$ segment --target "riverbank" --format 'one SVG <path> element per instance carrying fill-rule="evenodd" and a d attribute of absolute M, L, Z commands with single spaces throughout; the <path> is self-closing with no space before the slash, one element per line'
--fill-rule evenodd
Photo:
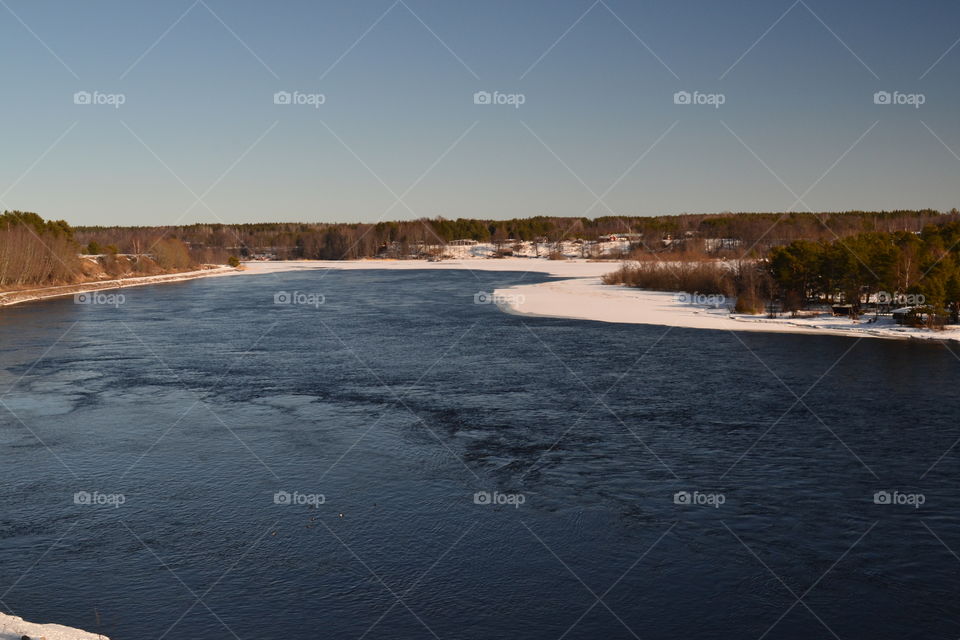
<path fill-rule="evenodd" d="M 228 275 L 241 272 L 233 267 L 217 265 L 209 265 L 204 268 L 192 271 L 148 276 L 132 277 L 95 281 L 73 284 L 12 291 L 0 292 L 0 307 L 84 293 L 190 280 L 195 278 Z"/>
<path fill-rule="evenodd" d="M 900 326 L 887 317 L 872 322 L 868 316 L 858 320 L 826 314 L 803 318 L 768 318 L 762 315 L 734 314 L 728 310 L 734 301 L 724 301 L 716 305 L 698 304 L 697 296 L 686 296 L 678 293 L 651 291 L 601 283 L 602 276 L 618 269 L 621 263 L 613 261 L 559 260 L 505 258 L 501 259 L 470 259 L 439 262 L 376 260 L 340 261 L 297 261 L 245 263 L 247 274 L 263 274 L 312 270 L 354 270 L 358 269 L 504 271 L 546 274 L 561 279 L 538 284 L 518 285 L 489 292 L 491 300 L 504 312 L 525 316 L 576 319 L 604 322 L 654 325 L 699 329 L 899 339 L 960 340 L 960 327 L 937 331 Z"/>
<path fill-rule="evenodd" d="M 940 331 L 899 326 L 889 317 L 864 316 L 857 320 L 825 314 L 794 318 L 788 316 L 769 318 L 763 315 L 736 314 L 729 311 L 732 300 L 713 305 L 699 303 L 698 299 L 710 300 L 709 296 L 692 296 L 688 294 L 642 290 L 618 285 L 605 285 L 598 277 L 583 278 L 501 289 L 495 292 L 497 303 L 503 311 L 520 315 L 591 320 L 605 322 L 658 325 L 699 329 L 780 333 L 809 334 L 896 339 L 960 340 L 960 328 L 950 328 Z"/>
<path fill-rule="evenodd" d="M 35 640 L 43 639 L 48 640 L 110 640 L 106 636 L 92 633 L 56 624 L 38 624 L 28 622 L 19 617 L 0 613 L 0 640 L 21 640 L 25 637 Z"/>
<path fill-rule="evenodd" d="M 619 268 L 620 261 L 554 260 L 522 258 L 485 259 L 480 258 L 434 262 L 415 260 L 297 261 L 265 261 L 247 262 L 239 269 L 222 266 L 180 273 L 99 281 L 74 285 L 0 293 L 0 307 L 81 293 L 183 281 L 196 278 L 246 274 L 264 275 L 303 271 L 354 270 L 452 270 L 513 272 L 545 274 L 558 280 L 528 285 L 522 284 L 483 293 L 504 312 L 519 315 L 712 330 L 831 335 L 895 339 L 960 340 L 960 327 L 937 331 L 899 326 L 888 317 L 852 319 L 824 314 L 801 318 L 768 318 L 762 315 L 735 314 L 728 311 L 734 301 L 703 300 L 713 304 L 699 304 L 699 297 L 677 293 L 652 291 L 602 283 L 602 276 Z"/>

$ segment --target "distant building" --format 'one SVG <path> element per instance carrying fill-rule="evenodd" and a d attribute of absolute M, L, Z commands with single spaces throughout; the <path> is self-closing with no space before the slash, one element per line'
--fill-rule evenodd
<path fill-rule="evenodd" d="M 892 310 L 892 316 L 895 323 L 899 325 L 903 325 L 906 321 L 907 317 L 913 309 L 912 307 L 903 307 Z"/>
<path fill-rule="evenodd" d="M 601 242 L 630 242 L 642 240 L 644 234 L 636 233 L 620 233 L 618 234 L 611 234 L 599 236 L 598 241 Z"/>

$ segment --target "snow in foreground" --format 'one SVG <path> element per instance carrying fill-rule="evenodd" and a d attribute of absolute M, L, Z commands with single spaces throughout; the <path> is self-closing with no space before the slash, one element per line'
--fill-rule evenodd
<path fill-rule="evenodd" d="M 700 329 L 851 336 L 855 337 L 932 339 L 937 340 L 960 340 L 960 328 L 935 331 L 898 326 L 889 318 L 881 318 L 876 322 L 867 322 L 870 318 L 864 317 L 859 320 L 825 315 L 808 318 L 769 318 L 744 314 L 731 314 L 728 310 L 729 302 L 715 309 L 676 293 L 650 291 L 602 284 L 601 276 L 616 270 L 621 264 L 615 261 L 553 260 L 522 258 L 466 259 L 431 263 L 417 260 L 298 261 L 246 263 L 247 274 L 267 274 L 287 271 L 376 269 L 399 270 L 436 270 L 501 271 L 543 273 L 566 279 L 537 284 L 521 285 L 489 292 L 484 300 L 494 303 L 505 312 L 522 315 L 590 320 L 605 322 L 658 325 Z M 321 278 L 316 285 L 323 288 Z"/>
<path fill-rule="evenodd" d="M 105 636 L 91 633 L 55 624 L 37 624 L 26 622 L 21 618 L 0 613 L 0 640 L 20 640 L 25 636 L 35 640 L 42 638 L 46 640 L 110 640 Z"/>

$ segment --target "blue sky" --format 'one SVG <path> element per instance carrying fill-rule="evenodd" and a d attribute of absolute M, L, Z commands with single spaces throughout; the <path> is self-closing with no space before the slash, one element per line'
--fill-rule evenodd
<path fill-rule="evenodd" d="M 957 119 L 960 5 L 950 0 L 917 2 L 793 0 L 727 2 L 604 0 L 357 0 L 353 1 L 167 0 L 163 2 L 3 0 L 0 5 L 3 152 L 0 156 L 0 208 L 30 210 L 77 224 L 153 224 L 274 221 L 365 221 L 433 216 L 502 218 L 533 215 L 651 215 L 690 212 L 880 209 L 960 206 L 960 123 Z M 523 105 L 474 103 L 474 93 L 520 94 Z M 274 93 L 284 91 L 309 103 L 322 94 L 324 104 L 274 104 Z M 674 93 L 686 91 L 699 100 L 724 104 L 675 104 Z M 84 91 L 109 104 L 74 104 L 74 94 Z M 878 90 L 908 104 L 874 104 Z"/>

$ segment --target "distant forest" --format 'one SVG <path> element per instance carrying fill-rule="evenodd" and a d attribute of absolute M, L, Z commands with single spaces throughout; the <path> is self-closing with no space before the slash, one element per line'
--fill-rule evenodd
<path fill-rule="evenodd" d="M 918 234 L 924 230 L 960 222 L 960 213 L 955 209 L 946 213 L 927 209 L 913 211 L 818 213 L 733 213 L 644 217 L 569 218 L 541 216 L 511 220 L 445 219 L 441 218 L 373 223 L 302 223 L 206 224 L 146 227 L 72 227 L 63 221 L 46 221 L 35 213 L 10 211 L 0 214 L 0 287 L 9 288 L 71 283 L 95 277 L 125 273 L 146 274 L 184 270 L 205 263 L 226 263 L 255 256 L 295 259 L 415 258 L 430 255 L 436 248 L 460 239 L 502 246 L 518 242 L 552 243 L 581 241 L 588 244 L 608 236 L 627 237 L 629 249 L 610 258 L 699 260 L 712 257 L 768 261 L 774 248 L 801 241 L 823 245 L 865 234 Z M 782 288 L 792 287 L 796 298 L 812 293 L 782 281 Z M 82 258 L 80 254 L 96 254 L 98 258 Z"/>
<path fill-rule="evenodd" d="M 280 259 L 354 259 L 374 257 L 416 257 L 424 247 L 440 245 L 461 239 L 502 245 L 515 241 L 551 242 L 580 240 L 591 241 L 613 234 L 636 234 L 635 248 L 639 251 L 673 253 L 709 253 L 707 239 L 730 239 L 751 257 L 765 256 L 769 249 L 798 240 L 827 241 L 867 232 L 920 231 L 926 226 L 960 220 L 956 208 L 947 214 L 928 209 L 913 211 L 821 213 L 738 213 L 637 217 L 568 218 L 541 216 L 513 220 L 445 219 L 441 218 L 373 223 L 307 223 L 201 224 L 167 227 L 76 227 L 75 236 L 80 245 L 115 246 L 123 253 L 139 253 L 157 237 L 175 238 L 187 244 L 199 259 L 204 254 L 212 261 L 222 262 L 228 254 L 243 258 L 258 254 L 271 254 Z"/>

